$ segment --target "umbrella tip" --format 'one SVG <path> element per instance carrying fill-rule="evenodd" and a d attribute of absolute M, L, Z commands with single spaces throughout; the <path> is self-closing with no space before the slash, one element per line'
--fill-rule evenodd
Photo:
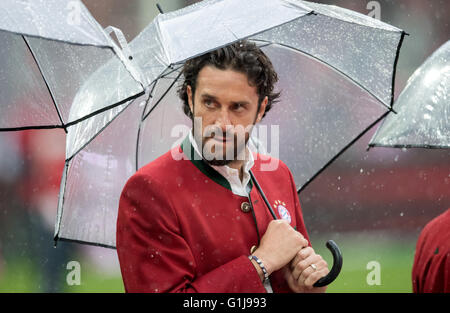
<path fill-rule="evenodd" d="M 156 5 L 160 13 L 163 14 L 164 13 L 159 3 L 156 3 Z"/>

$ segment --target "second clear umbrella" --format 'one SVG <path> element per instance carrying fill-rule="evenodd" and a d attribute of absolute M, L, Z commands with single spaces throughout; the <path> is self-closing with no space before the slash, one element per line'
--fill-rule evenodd
<path fill-rule="evenodd" d="M 426 60 L 414 73 L 408 81 L 406 86 L 395 103 L 396 115 L 393 111 L 385 118 L 368 146 L 376 146 L 406 148 L 450 148 L 450 41 L 447 41 Z"/>
<path fill-rule="evenodd" d="M 91 15 L 79 0 L 20 1 L 3 0 L 0 6 L 0 82 L 1 97 L 0 102 L 0 131 L 47 128 L 62 128 L 67 132 L 68 127 L 92 116 L 121 104 L 142 94 L 144 89 L 139 74 L 126 54 L 115 43 Z M 103 92 L 79 92 L 85 84 L 90 84 L 91 90 L 100 90 Z M 82 106 L 80 110 L 71 110 L 73 105 Z M 101 71 L 103 77 L 92 78 Z"/>

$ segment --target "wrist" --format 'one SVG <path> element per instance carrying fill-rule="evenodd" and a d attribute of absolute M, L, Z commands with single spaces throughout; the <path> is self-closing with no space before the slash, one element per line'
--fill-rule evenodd
<path fill-rule="evenodd" d="M 256 250 L 252 255 L 256 256 L 264 265 L 265 268 L 269 276 L 270 275 L 271 275 L 273 271 L 273 267 L 271 263 L 265 255 L 260 251 Z M 256 265 L 259 265 L 256 263 L 255 261 Z"/>
<path fill-rule="evenodd" d="M 269 275 L 266 269 L 264 264 L 258 257 L 254 255 L 247 256 L 252 262 L 257 269 L 257 271 L 263 283 L 269 280 Z M 259 266 L 259 271 L 258 269 Z M 261 274 L 262 271 L 262 276 Z M 256 266 L 255 264 L 256 262 Z"/>
<path fill-rule="evenodd" d="M 250 260 L 258 274 L 261 281 L 262 283 L 264 280 L 264 274 L 261 268 L 254 259 L 251 258 Z"/>

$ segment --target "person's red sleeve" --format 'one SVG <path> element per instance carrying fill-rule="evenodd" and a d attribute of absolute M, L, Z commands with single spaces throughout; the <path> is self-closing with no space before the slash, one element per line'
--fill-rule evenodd
<path fill-rule="evenodd" d="M 242 255 L 203 275 L 197 275 L 196 263 L 190 248 L 184 238 L 176 214 L 164 189 L 153 179 L 150 184 L 148 177 L 142 174 L 135 174 L 127 183 L 122 192 L 120 200 L 117 224 L 117 230 L 116 245 L 123 279 L 126 292 L 215 292 L 219 293 L 236 292 L 260 293 L 266 291 L 255 268 L 247 256 Z"/>

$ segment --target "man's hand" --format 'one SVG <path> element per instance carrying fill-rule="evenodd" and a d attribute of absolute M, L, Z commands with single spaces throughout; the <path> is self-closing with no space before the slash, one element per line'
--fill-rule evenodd
<path fill-rule="evenodd" d="M 253 254 L 263 262 L 269 275 L 273 272 L 282 268 L 292 260 L 301 249 L 308 246 L 308 242 L 301 233 L 297 232 L 287 221 L 281 219 L 270 221 L 266 231 L 261 240 L 260 245 Z"/>
<path fill-rule="evenodd" d="M 322 287 L 313 287 L 313 284 L 321 278 L 325 276 L 329 273 L 328 266 L 325 260 L 319 255 L 314 252 L 313 248 L 307 247 L 298 252 L 290 263 L 283 268 L 285 277 L 291 290 L 297 293 L 305 292 L 318 293 L 326 292 L 326 286 Z"/>

